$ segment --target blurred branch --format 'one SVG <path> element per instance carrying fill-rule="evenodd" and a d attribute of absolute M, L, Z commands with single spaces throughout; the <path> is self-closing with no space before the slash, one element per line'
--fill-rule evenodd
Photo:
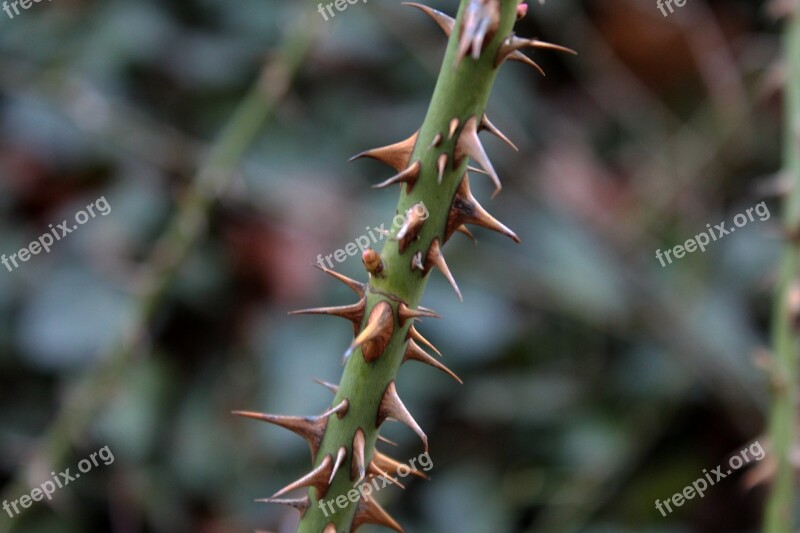
<path fill-rule="evenodd" d="M 765 513 L 764 527 L 765 533 L 788 533 L 793 530 L 794 498 L 794 471 L 791 459 L 795 441 L 797 427 L 798 347 L 800 343 L 800 281 L 797 276 L 800 265 L 800 3 L 796 2 L 794 10 L 787 19 L 786 38 L 786 50 L 789 73 L 785 93 L 786 122 L 785 127 L 785 171 L 791 178 L 793 186 L 786 199 L 784 210 L 784 220 L 786 236 L 789 240 L 783 257 L 774 310 L 772 335 L 774 355 L 771 372 L 773 382 L 774 396 L 770 420 L 770 439 L 773 458 L 777 465 L 775 477 Z"/>
<path fill-rule="evenodd" d="M 12 500 L 29 491 L 28 483 L 39 484 L 33 478 L 38 472 L 56 469 L 67 460 L 74 437 L 83 435 L 93 419 L 114 394 L 118 394 L 130 363 L 139 355 L 145 353 L 149 339 L 148 330 L 170 287 L 195 246 L 204 236 L 211 207 L 220 194 L 229 184 L 239 162 L 288 90 L 308 57 L 319 28 L 318 15 L 303 17 L 297 27 L 290 29 L 275 58 L 265 67 L 259 80 L 254 84 L 212 146 L 207 158 L 179 203 L 177 211 L 164 233 L 156 243 L 149 259 L 143 267 L 137 285 L 135 310 L 117 346 L 112 353 L 73 385 L 54 421 L 42 437 L 29 462 L 18 470 L 16 478 L 4 491 L 4 498 Z M 0 532 L 12 531 L 13 523 L 4 520 L 0 525 Z"/>

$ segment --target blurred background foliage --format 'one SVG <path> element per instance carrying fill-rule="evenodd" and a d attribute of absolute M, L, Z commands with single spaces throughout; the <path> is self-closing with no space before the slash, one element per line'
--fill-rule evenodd
<path fill-rule="evenodd" d="M 374 191 L 369 186 L 390 175 L 375 162 L 345 163 L 351 154 L 407 137 L 422 123 L 446 41 L 428 17 L 393 0 L 358 3 L 325 23 L 312 2 L 189 0 L 58 0 L 38 3 L 12 20 L 0 14 L 0 252 L 10 254 L 103 195 L 113 209 L 13 272 L 0 271 L 0 484 L 13 499 L 107 443 L 117 459 L 13 519 L 0 515 L 0 529 L 27 532 L 294 531 L 296 511 L 254 503 L 305 472 L 309 457 L 303 441 L 280 429 L 234 419 L 231 408 L 304 415 L 322 412 L 331 397 L 310 379 L 339 380 L 339 357 L 349 341 L 349 326 L 322 318 L 286 317 L 286 311 L 310 305 L 348 303 L 350 295 L 309 265 L 393 217 L 397 191 Z M 533 5 L 517 33 L 565 44 L 581 52 L 577 58 L 537 54 L 547 79 L 517 64 L 504 66 L 489 106 L 490 117 L 522 148 L 517 154 L 493 139 L 485 140 L 506 187 L 490 207 L 488 180 L 472 178 L 477 196 L 523 238 L 519 247 L 481 231 L 478 246 L 457 237 L 448 247 L 450 264 L 466 297 L 463 306 L 436 275 L 423 302 L 446 317 L 419 328 L 445 353 L 446 363 L 466 381 L 463 388 L 422 366 L 403 367 L 399 390 L 432 441 L 433 480 L 382 491 L 379 499 L 410 531 L 471 533 L 591 531 L 755 531 L 765 493 L 755 468 L 735 475 L 665 518 L 653 507 L 750 442 L 761 437 L 770 387 L 758 359 L 763 357 L 780 234 L 777 224 L 781 135 L 780 24 L 760 1 L 693 1 L 665 19 L 652 1 L 565 0 Z M 140 283 L 157 237 L 164 233 L 219 133 L 281 44 L 301 33 L 315 42 L 260 134 L 200 220 L 204 231 L 140 328 L 132 326 L 142 314 Z M 773 215 L 663 269 L 654 255 L 766 199 Z M 400 443 L 396 456 L 409 458 L 421 452 L 411 432 L 392 426 L 386 435 Z M 44 434 L 62 445 L 64 463 L 38 447 Z M 133 336 L 135 350 L 116 368 L 119 341 Z M 364 279 L 357 257 L 336 270 Z M 432 5 L 453 14 L 458 2 L 441 0 Z M 9 489 L 21 474 L 23 490 Z"/>

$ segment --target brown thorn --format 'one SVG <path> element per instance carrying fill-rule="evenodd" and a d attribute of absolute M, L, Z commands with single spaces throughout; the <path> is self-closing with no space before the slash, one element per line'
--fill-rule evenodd
<path fill-rule="evenodd" d="M 420 131 L 417 131 L 409 138 L 394 144 L 365 151 L 352 157 L 349 161 L 351 162 L 363 158 L 371 158 L 382 162 L 390 166 L 399 172 L 408 167 L 411 155 L 415 146 Z"/>
<path fill-rule="evenodd" d="M 546 73 L 542 67 L 537 63 L 528 57 L 520 51 L 513 51 L 507 58 L 507 60 L 512 61 L 519 62 L 527 65 L 532 67 L 538 71 L 543 77 L 546 77 Z"/>
<path fill-rule="evenodd" d="M 412 360 L 421 362 L 430 365 L 447 374 L 463 385 L 463 381 L 454 373 L 448 368 L 428 354 L 417 345 L 415 341 L 409 339 L 403 361 L 404 362 Z"/>
<path fill-rule="evenodd" d="M 448 156 L 445 152 L 438 157 L 437 162 L 438 175 L 437 179 L 437 183 L 440 184 L 442 183 L 444 175 L 448 161 Z"/>
<path fill-rule="evenodd" d="M 349 287 L 359 296 L 364 296 L 366 289 L 366 285 L 325 267 L 319 264 L 314 264 L 314 266 L 337 279 Z"/>
<path fill-rule="evenodd" d="M 333 392 L 334 394 L 338 394 L 339 386 L 316 378 L 314 378 L 313 381 L 322 386 Z"/>
<path fill-rule="evenodd" d="M 466 123 L 462 130 L 456 146 L 456 165 L 463 157 L 467 156 L 477 163 L 487 171 L 495 186 L 494 197 L 502 190 L 502 185 L 498 176 L 488 157 L 478 136 L 478 117 L 472 116 Z"/>
<path fill-rule="evenodd" d="M 270 499 L 277 498 L 293 490 L 305 487 L 315 487 L 317 491 L 317 500 L 324 497 L 329 487 L 328 481 L 332 467 L 333 461 L 331 454 L 327 454 L 323 459 L 319 466 L 304 476 L 275 493 Z"/>
<path fill-rule="evenodd" d="M 356 331 L 362 322 L 366 305 L 366 297 L 362 297 L 359 301 L 353 304 L 345 306 L 327 307 L 314 308 L 298 310 L 289 312 L 288 315 L 313 314 L 318 314 L 336 316 L 346 319 L 352 322 Z"/>
<path fill-rule="evenodd" d="M 353 457 L 351 463 L 351 468 L 350 477 L 356 484 L 364 480 L 366 475 L 365 464 L 365 436 L 364 431 L 360 428 L 358 428 L 355 433 L 352 446 L 353 450 Z"/>
<path fill-rule="evenodd" d="M 459 186 L 450 211 L 448 215 L 448 220 L 445 233 L 446 239 L 450 238 L 457 228 L 464 224 L 471 224 L 480 226 L 502 234 L 508 237 L 517 243 L 521 243 L 519 237 L 511 230 L 491 216 L 476 200 L 471 191 L 469 184 L 469 177 L 466 173 Z"/>
<path fill-rule="evenodd" d="M 365 495 L 359 503 L 350 529 L 354 533 L 364 524 L 375 524 L 390 528 L 399 533 L 405 533 L 404 529 L 373 499 Z"/>
<path fill-rule="evenodd" d="M 440 357 L 442 357 L 442 353 L 429 341 L 419 333 L 413 325 L 412 325 L 409 330 L 407 337 L 408 338 L 425 345 L 438 355 Z"/>
<path fill-rule="evenodd" d="M 381 183 L 372 186 L 373 188 L 378 189 L 386 188 L 396 184 L 405 183 L 407 186 L 407 191 L 410 192 L 413 188 L 420 175 L 422 166 L 420 161 L 418 161 L 409 167 Z"/>
<path fill-rule="evenodd" d="M 372 362 L 381 356 L 385 350 L 394 332 L 394 315 L 391 305 L 385 301 L 381 301 L 375 305 L 370 313 L 367 324 L 364 328 L 353 341 L 344 356 L 346 360 L 357 347 L 361 346 L 364 359 L 368 362 Z"/>
<path fill-rule="evenodd" d="M 434 264 L 448 281 L 458 296 L 459 300 L 463 302 L 463 297 L 459 288 L 454 278 L 447 265 L 441 250 L 438 238 L 435 238 L 432 242 L 428 252 L 426 268 L 430 268 Z"/>
<path fill-rule="evenodd" d="M 391 417 L 409 426 L 421 439 L 424 445 L 425 451 L 429 452 L 428 443 L 428 438 L 413 418 L 404 405 L 397 394 L 395 382 L 391 381 L 387 387 L 383 395 L 380 405 L 376 422 L 378 428 L 387 418 Z"/>
<path fill-rule="evenodd" d="M 380 441 L 390 445 L 393 446 L 397 447 L 398 445 L 396 442 L 392 441 L 389 439 L 382 436 L 378 435 L 377 439 Z"/>
<path fill-rule="evenodd" d="M 428 215 L 426 209 L 418 209 L 421 204 L 416 204 L 408 209 L 403 224 L 398 231 L 394 239 L 398 241 L 398 249 L 401 254 L 405 252 L 409 245 L 417 238 Z"/>
<path fill-rule="evenodd" d="M 397 478 L 393 477 L 376 465 L 374 461 L 371 461 L 367 468 L 369 474 L 375 477 L 379 477 L 384 479 L 390 483 L 396 485 L 402 489 L 406 488 Z"/>
<path fill-rule="evenodd" d="M 510 146 L 514 151 L 519 151 L 519 148 L 489 120 L 485 113 L 481 121 L 480 129 L 488 131 L 499 138 L 504 142 Z"/>
<path fill-rule="evenodd" d="M 411 2 L 403 2 L 402 5 L 418 8 L 431 17 L 448 37 L 450 36 L 455 25 L 455 19 L 447 15 L 442 12 L 422 4 Z"/>
<path fill-rule="evenodd" d="M 325 413 L 318 416 L 308 417 L 286 416 L 276 415 L 246 411 L 232 411 L 233 415 L 266 422 L 289 430 L 301 437 L 307 441 L 311 450 L 312 460 L 315 460 L 325 431 L 329 414 Z"/>
<path fill-rule="evenodd" d="M 478 60 L 482 51 L 484 42 L 491 39 L 491 37 L 497 29 L 500 21 L 500 9 L 498 0 L 483 0 L 479 2 L 473 1 L 468 4 L 462 20 L 462 25 L 456 60 L 457 67 L 470 49 L 472 58 Z"/>
<path fill-rule="evenodd" d="M 465 235 L 470 239 L 471 239 L 474 244 L 477 244 L 477 240 L 471 232 L 466 226 L 462 224 L 462 225 L 456 228 L 455 231 L 461 233 Z"/>
<path fill-rule="evenodd" d="M 398 461 L 386 455 L 381 453 L 376 450 L 373 458 L 373 462 L 382 469 L 394 474 L 398 474 L 398 470 L 403 467 L 409 470 L 409 473 L 422 479 L 429 479 L 425 473 L 404 463 Z"/>
<path fill-rule="evenodd" d="M 292 499 L 277 499 L 273 498 L 257 499 L 256 502 L 261 503 L 265 503 L 286 505 L 294 508 L 300 511 L 301 517 L 304 515 L 310 504 L 310 500 L 308 496 L 302 498 Z"/>
<path fill-rule="evenodd" d="M 347 455 L 347 450 L 343 445 L 338 450 L 336 459 L 331 473 L 328 481 L 328 485 L 332 484 L 334 478 L 339 468 Z"/>
<path fill-rule="evenodd" d="M 404 303 L 400 303 L 398 307 L 398 318 L 401 325 L 403 325 L 409 319 L 413 320 L 417 318 L 421 318 L 425 317 L 430 318 L 440 318 L 442 316 L 430 310 L 424 308 L 412 309 Z"/>

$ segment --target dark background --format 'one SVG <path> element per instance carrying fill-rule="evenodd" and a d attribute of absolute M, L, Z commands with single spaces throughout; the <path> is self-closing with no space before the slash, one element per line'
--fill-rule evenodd
<path fill-rule="evenodd" d="M 348 291 L 308 265 L 392 218 L 398 191 L 371 190 L 391 172 L 375 162 L 346 163 L 351 154 L 405 138 L 422 123 L 446 42 L 428 17 L 393 0 L 355 4 L 325 23 L 312 2 L 248 0 L 95 1 L 57 0 L 35 4 L 12 20 L 0 11 L 0 253 L 11 254 L 103 195 L 112 207 L 111 215 L 97 218 L 13 272 L 0 267 L 0 485 L 12 500 L 107 444 L 116 458 L 15 519 L 0 514 L 0 530 L 20 532 L 186 532 L 293 531 L 296 511 L 257 503 L 309 469 L 307 446 L 288 431 L 229 416 L 232 408 L 308 416 L 325 410 L 331 396 L 311 379 L 339 380 L 339 357 L 351 339 L 349 325 L 324 318 L 286 317 L 291 308 L 350 303 Z M 448 260 L 466 298 L 461 305 L 440 276 L 434 275 L 423 303 L 445 316 L 419 327 L 445 354 L 444 362 L 466 381 L 463 387 L 426 367 L 408 365 L 397 380 L 400 393 L 431 439 L 432 479 L 382 491 L 378 500 L 411 532 L 752 531 L 758 527 L 770 460 L 730 477 L 664 519 L 654 507 L 742 448 L 763 436 L 770 389 L 763 364 L 780 241 L 778 199 L 782 118 L 779 24 L 761 2 L 693 0 L 665 19 L 652 1 L 562 1 L 533 5 L 516 32 L 576 48 L 578 57 L 536 52 L 547 79 L 519 64 L 504 65 L 489 106 L 490 118 L 522 148 L 518 154 L 488 136 L 485 144 L 504 182 L 504 192 L 491 202 L 488 179 L 471 179 L 478 199 L 522 237 L 522 246 L 477 229 L 478 247 L 457 236 L 448 247 Z M 214 190 L 215 200 L 197 215 L 203 232 L 173 280 L 162 273 L 151 251 L 170 223 L 224 125 L 283 41 L 313 37 L 313 47 L 228 184 Z M 772 215 L 662 269 L 654 251 L 669 248 L 765 200 Z M 398 425 L 386 433 L 402 445 L 393 455 L 408 459 L 422 452 L 413 433 Z M 142 283 L 164 280 L 165 290 L 143 303 Z M 336 270 L 365 279 L 359 258 L 351 258 Z M 453 15 L 458 2 L 447 0 L 433 5 Z"/>

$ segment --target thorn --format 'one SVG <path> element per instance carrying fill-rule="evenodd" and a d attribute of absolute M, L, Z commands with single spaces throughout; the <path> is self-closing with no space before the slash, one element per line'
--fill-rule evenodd
<path fill-rule="evenodd" d="M 412 360 L 424 363 L 434 367 L 450 376 L 458 382 L 463 385 L 463 381 L 454 373 L 448 368 L 432 357 L 419 347 L 414 340 L 409 340 L 404 357 L 403 362 Z"/>
<path fill-rule="evenodd" d="M 416 270 L 425 271 L 425 269 L 422 260 L 422 253 L 423 252 L 419 251 L 412 257 L 411 268 L 412 271 Z"/>
<path fill-rule="evenodd" d="M 521 4 L 517 6 L 517 20 L 521 20 L 522 19 L 527 15 L 528 9 L 528 5 L 525 3 L 521 3 Z"/>
<path fill-rule="evenodd" d="M 547 49 L 577 55 L 577 52 L 569 48 L 551 43 L 534 39 L 526 39 L 518 37 L 512 34 L 503 42 L 498 53 L 496 64 L 498 67 L 507 60 L 511 60 L 523 62 L 531 64 L 544 75 L 544 71 L 536 64 L 521 52 L 520 50 L 524 48 Z"/>
<path fill-rule="evenodd" d="M 462 130 L 458 141 L 456 145 L 456 162 L 460 161 L 464 156 L 468 156 L 486 170 L 495 185 L 494 197 L 502 190 L 502 184 L 488 157 L 478 136 L 478 120 L 474 115 L 466 123 Z"/>
<path fill-rule="evenodd" d="M 511 230 L 491 216 L 476 200 L 471 191 L 469 184 L 469 176 L 465 174 L 455 196 L 451 209 L 448 215 L 448 220 L 445 233 L 446 240 L 448 240 L 459 227 L 465 224 L 471 224 L 480 226 L 502 234 L 508 237 L 517 243 L 521 243 L 519 237 Z"/>
<path fill-rule="evenodd" d="M 331 455 L 327 454 L 323 459 L 319 466 L 306 475 L 275 493 L 270 499 L 275 499 L 293 490 L 305 487 L 315 487 L 317 492 L 316 496 L 318 500 L 324 497 L 329 487 L 328 481 L 332 467 L 333 460 Z"/>
<path fill-rule="evenodd" d="M 463 234 L 470 238 L 474 244 L 477 244 L 477 240 L 471 232 L 466 226 L 462 224 L 462 225 L 456 228 L 455 231 Z"/>
<path fill-rule="evenodd" d="M 395 382 L 391 381 L 387 387 L 382 398 L 378 412 L 376 426 L 379 427 L 387 418 L 391 417 L 407 425 L 420 437 L 423 442 L 425 451 L 429 452 L 428 443 L 428 438 L 410 414 L 400 399 L 397 393 Z"/>
<path fill-rule="evenodd" d="M 382 273 L 384 269 L 384 265 L 379 253 L 369 247 L 362 255 L 362 261 L 368 273 L 374 276 L 382 277 Z"/>
<path fill-rule="evenodd" d="M 480 129 L 488 131 L 499 138 L 507 144 L 514 150 L 518 152 L 519 151 L 518 147 L 491 122 L 485 114 L 484 114 L 481 122 Z"/>
<path fill-rule="evenodd" d="M 232 411 L 233 415 L 249 418 L 270 423 L 289 430 L 301 437 L 307 441 L 311 450 L 312 460 L 315 460 L 327 425 L 328 418 L 332 413 L 327 412 L 317 416 L 308 417 L 286 416 L 276 415 L 245 411 Z"/>
<path fill-rule="evenodd" d="M 544 77 L 546 77 L 546 74 L 542 67 L 534 61 L 518 50 L 510 54 L 507 59 L 508 60 L 522 63 L 532 67 L 539 73 Z"/>
<path fill-rule="evenodd" d="M 407 184 L 407 191 L 410 192 L 413 188 L 420 175 L 421 169 L 422 167 L 421 162 L 418 161 L 409 167 L 381 183 L 372 186 L 376 189 L 382 189 L 396 184 L 403 183 Z"/>
<path fill-rule="evenodd" d="M 333 392 L 334 394 L 338 394 L 339 386 L 316 378 L 314 378 L 313 381 L 322 386 Z"/>
<path fill-rule="evenodd" d="M 337 529 L 335 524 L 334 523 L 330 523 L 324 527 L 323 533 L 337 533 Z"/>
<path fill-rule="evenodd" d="M 371 362 L 379 358 L 385 350 L 394 332 L 394 317 L 391 305 L 385 301 L 381 301 L 375 305 L 370 314 L 368 319 L 367 324 L 364 328 L 353 341 L 345 354 L 345 360 L 349 357 L 357 347 L 362 346 L 362 355 L 367 362 Z"/>
<path fill-rule="evenodd" d="M 447 164 L 448 160 L 448 155 L 445 153 L 443 153 L 438 157 L 437 162 L 438 175 L 437 182 L 439 184 L 441 184 L 443 179 Z"/>
<path fill-rule="evenodd" d="M 354 304 L 345 306 L 312 308 L 294 311 L 288 313 L 289 315 L 310 314 L 321 314 L 341 317 L 351 321 L 354 325 L 356 333 L 363 319 L 366 303 L 366 297 L 362 297 L 359 301 Z"/>
<path fill-rule="evenodd" d="M 383 478 L 390 483 L 396 485 L 402 489 L 406 488 L 397 478 L 393 477 L 376 465 L 374 461 L 371 461 L 368 466 L 367 470 L 369 474 L 375 477 Z"/>
<path fill-rule="evenodd" d="M 339 280 L 350 288 L 360 297 L 364 296 L 366 289 L 366 285 L 325 267 L 319 264 L 314 264 L 315 267 Z"/>
<path fill-rule="evenodd" d="M 353 441 L 353 458 L 351 464 L 351 471 L 350 476 L 356 485 L 366 478 L 365 465 L 365 435 L 363 430 L 359 427 L 355 433 Z"/>
<path fill-rule="evenodd" d="M 401 325 L 403 325 L 407 320 L 426 317 L 431 318 L 442 318 L 439 314 L 425 308 L 411 309 L 404 303 L 400 303 L 398 307 L 398 318 Z"/>
<path fill-rule="evenodd" d="M 375 524 L 390 528 L 399 533 L 405 533 L 404 529 L 373 499 L 368 496 L 364 495 L 357 508 L 351 527 L 352 532 L 356 532 L 358 528 L 365 524 Z"/>
<path fill-rule="evenodd" d="M 449 127 L 449 132 L 448 139 L 452 139 L 455 134 L 458 127 L 461 121 L 457 118 L 453 118 L 450 122 Z"/>
<path fill-rule="evenodd" d="M 475 172 L 484 175 L 489 175 L 486 171 L 480 168 L 468 165 L 467 169 L 469 170 L 467 171 Z"/>
<path fill-rule="evenodd" d="M 378 435 L 378 440 L 387 444 L 397 447 L 398 445 L 397 443 L 386 438 L 382 436 Z"/>
<path fill-rule="evenodd" d="M 308 496 L 296 499 L 279 499 L 273 498 L 257 499 L 256 502 L 261 503 L 265 503 L 286 505 L 294 508 L 300 511 L 301 518 L 303 517 L 310 504 L 310 500 Z"/>
<path fill-rule="evenodd" d="M 429 146 L 429 149 L 434 148 L 440 146 L 443 139 L 443 136 L 439 133 L 438 132 Z"/>
<path fill-rule="evenodd" d="M 404 223 L 398 231 L 395 238 L 398 242 L 398 251 L 402 254 L 414 240 L 416 240 L 426 219 L 428 214 L 425 209 L 418 209 L 422 204 L 416 204 L 407 210 Z"/>
<path fill-rule="evenodd" d="M 376 450 L 373 459 L 373 461 L 377 466 L 386 471 L 394 474 L 398 474 L 398 470 L 403 467 L 409 471 L 413 475 L 422 479 L 429 479 L 425 473 L 404 463 L 398 461 L 386 455 L 381 453 Z"/>
<path fill-rule="evenodd" d="M 423 344 L 429 348 L 440 357 L 442 357 L 442 353 L 429 341 L 420 334 L 412 324 L 409 330 L 407 338 Z"/>
<path fill-rule="evenodd" d="M 484 42 L 491 40 L 491 36 L 497 30 L 500 20 L 500 7 L 497 0 L 470 0 L 463 17 L 461 33 L 456 61 L 456 67 L 471 49 L 471 57 L 476 60 L 480 58 Z"/>
<path fill-rule="evenodd" d="M 459 300 L 463 302 L 463 297 L 457 284 L 448 267 L 441 251 L 438 238 L 435 238 L 432 242 L 428 252 L 426 268 L 430 269 L 431 265 L 435 265 L 445 277 L 453 288 L 457 295 Z"/>
<path fill-rule="evenodd" d="M 349 161 L 351 162 L 365 157 L 380 161 L 390 166 L 399 172 L 409 166 L 410 159 L 420 131 L 417 131 L 409 138 L 394 144 L 365 151 L 352 157 Z"/>
<path fill-rule="evenodd" d="M 418 8 L 431 17 L 448 37 L 450 36 L 455 25 L 455 19 L 447 15 L 442 12 L 422 4 L 411 2 L 405 2 L 401 5 Z"/>
<path fill-rule="evenodd" d="M 339 468 L 347 455 L 347 451 L 345 447 L 341 446 L 338 451 L 336 459 L 331 473 L 328 481 L 328 485 L 331 485 L 336 474 Z"/>

